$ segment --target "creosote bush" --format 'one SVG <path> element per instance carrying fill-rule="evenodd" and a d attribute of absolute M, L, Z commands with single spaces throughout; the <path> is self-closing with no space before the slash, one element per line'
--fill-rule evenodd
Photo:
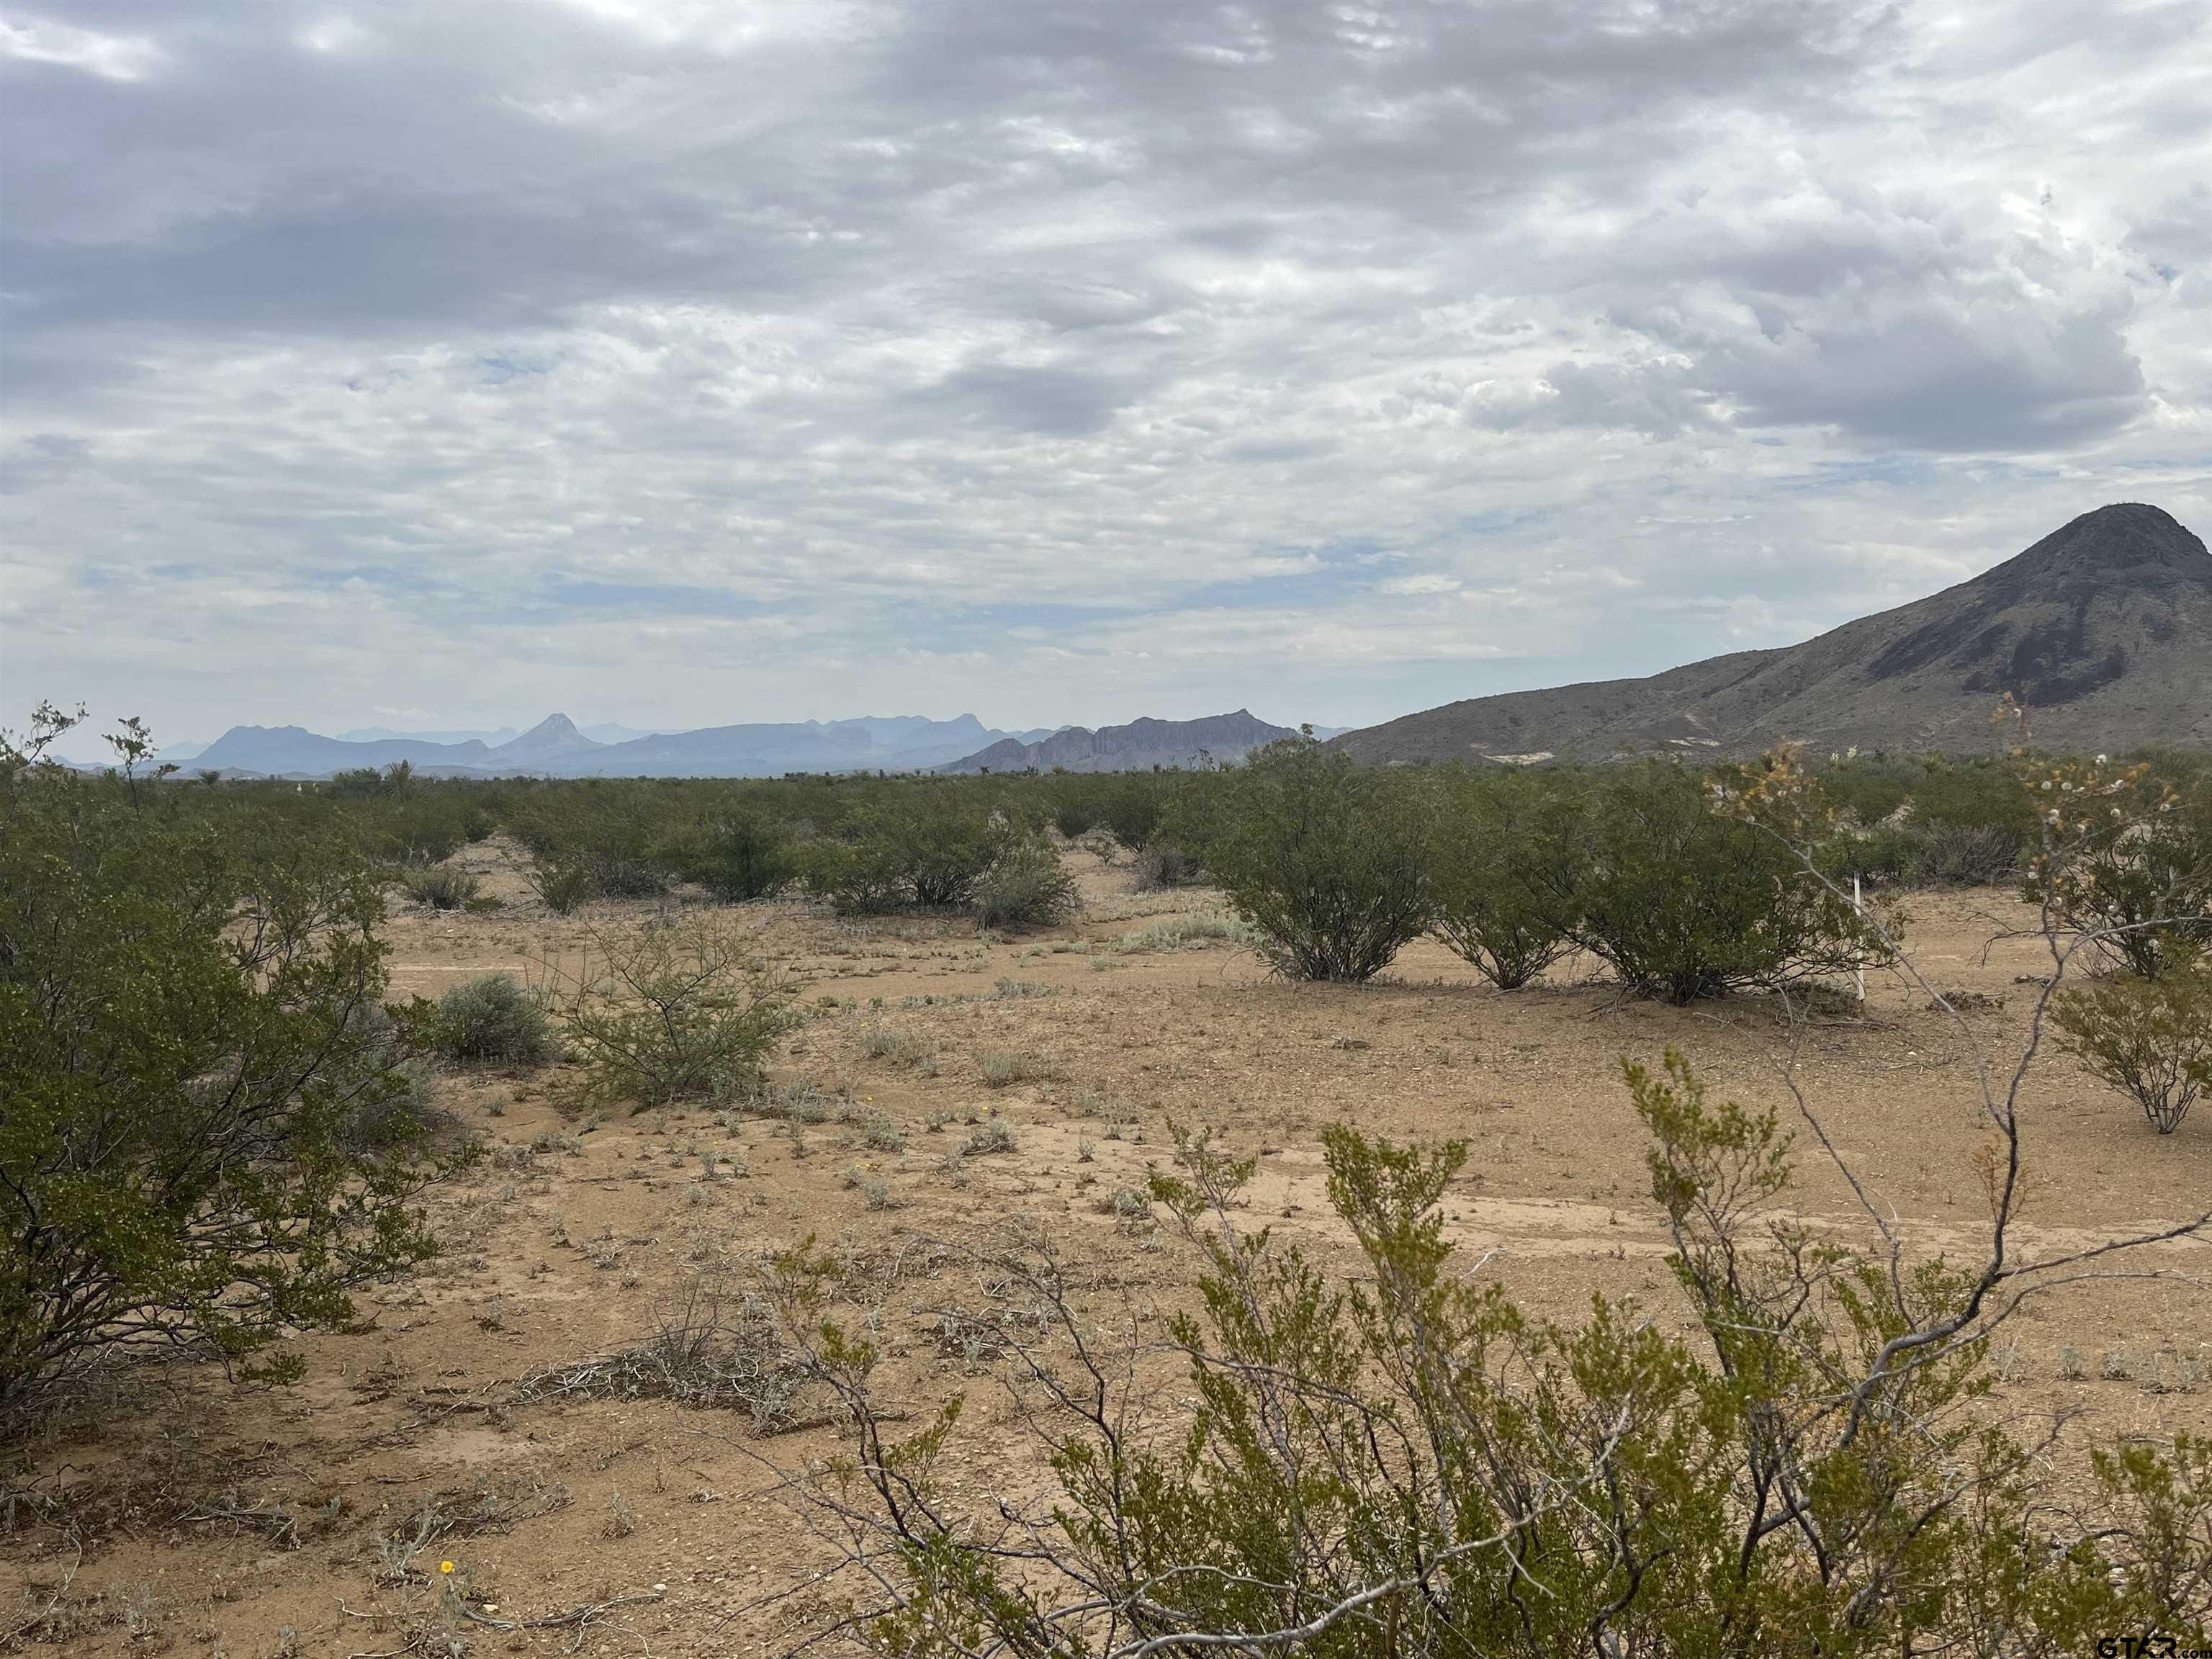
<path fill-rule="evenodd" d="M 860 803 L 833 835 L 811 844 L 802 878 L 809 890 L 845 914 L 884 914 L 906 909 L 943 910 L 965 907 L 1000 848 L 1004 830 L 994 825 L 988 806 L 972 793 L 961 792 L 952 781 L 926 783 Z"/>
<path fill-rule="evenodd" d="M 1788 842 L 1738 816 L 1717 811 L 1715 793 L 1700 775 L 1668 761 L 1634 763 L 1590 795 L 1580 868 L 1562 867 L 1548 878 L 1572 896 L 1574 941 L 1610 964 L 1631 992 L 1682 1004 L 1746 988 L 1769 988 L 1892 960 L 1898 924 L 1891 920 L 1887 939 L 1841 894 L 1818 877 Z M 1729 787 L 1749 787 L 1740 773 Z"/>
<path fill-rule="evenodd" d="M 969 905 L 979 928 L 1005 933 L 1031 932 L 1069 921 L 1080 909 L 1078 885 L 1054 848 L 1040 836 L 1001 831 L 991 860 L 974 885 Z"/>
<path fill-rule="evenodd" d="M 678 865 L 685 878 L 697 883 L 719 901 L 735 902 L 773 896 L 798 875 L 799 860 L 795 840 L 788 827 L 761 813 L 743 813 L 710 821 L 678 843 Z"/>
<path fill-rule="evenodd" d="M 125 780 L 82 777 L 45 759 L 49 746 L 75 721 L 43 705 L 23 741 L 0 732 L 0 1419 L 115 1350 L 164 1346 L 211 1352 L 256 1376 L 296 1376 L 300 1359 L 267 1349 L 286 1330 L 336 1326 L 352 1317 L 351 1290 L 428 1257 L 434 1247 L 410 1200 L 425 1177 L 422 1078 L 383 1007 L 382 878 L 344 836 L 264 819 L 252 795 L 201 790 L 219 817 L 190 815 Z"/>
<path fill-rule="evenodd" d="M 2028 793 L 2042 805 L 2041 843 L 2023 881 L 2023 897 L 2044 906 L 2066 927 L 2094 936 L 2100 953 L 2144 978 L 2156 978 L 2177 963 L 2192 967 L 2212 942 L 2212 780 L 2170 780 L 2145 763 L 2118 766 L 2100 757 L 2092 762 L 2025 765 Z"/>
<path fill-rule="evenodd" d="M 2125 977 L 2062 993 L 2054 1001 L 2051 1017 L 2065 1046 L 2080 1057 L 2099 1079 L 2136 1100 L 2160 1134 L 2173 1133 L 2200 1095 L 2212 1090 L 2212 966 L 2197 957 L 2169 962 L 2165 970 L 2150 981 Z"/>
<path fill-rule="evenodd" d="M 1528 983 L 1571 948 L 1571 933 L 1577 920 L 1583 863 L 1582 805 L 1577 793 L 1547 775 L 1519 771 L 1477 775 L 1456 769 L 1440 775 L 1431 784 L 1431 861 L 1437 936 L 1501 989 L 1516 989 Z"/>
<path fill-rule="evenodd" d="M 1348 756 L 1305 738 L 1272 744 L 1243 770 L 1226 775 L 1201 852 L 1206 867 L 1257 936 L 1255 947 L 1284 976 L 1304 980 L 1364 982 L 1389 964 L 1401 947 L 1425 931 L 1432 914 L 1432 895 L 1422 821 L 1406 781 L 1392 771 L 1356 768 Z"/>
<path fill-rule="evenodd" d="M 403 890 L 416 902 L 439 911 L 454 911 L 465 908 L 479 895 L 480 881 L 474 874 L 442 864 L 430 866 L 402 867 L 398 878 Z"/>
<path fill-rule="evenodd" d="M 435 1036 L 440 1050 L 450 1060 L 465 1062 L 493 1062 L 521 1066 L 537 1066 L 554 1057 L 554 1047 L 544 998 L 508 975 L 494 973 L 473 976 L 449 988 L 438 1001 Z"/>
<path fill-rule="evenodd" d="M 568 979 L 549 966 L 547 998 L 551 1018 L 579 1071 L 565 1103 L 578 1110 L 626 1105 L 635 1113 L 690 1100 L 727 1099 L 752 1095 L 763 1083 L 762 1064 L 791 1018 L 787 992 L 767 965 L 750 954 L 743 938 L 705 916 L 656 919 L 630 936 L 600 931 L 580 974 Z"/>
<path fill-rule="evenodd" d="M 2017 1441 L 1979 1411 L 1990 1336 L 1984 1275 L 1938 1262 L 1893 1271 L 1885 1255 L 1809 1233 L 1790 1215 L 1790 1146 L 1773 1115 L 1711 1101 L 1686 1063 L 1670 1054 L 1664 1072 L 1626 1067 L 1691 1334 L 1644 1306 L 1596 1297 L 1577 1323 L 1540 1320 L 1456 1264 L 1440 1209 L 1468 1148 L 1396 1146 L 1339 1125 L 1325 1134 L 1328 1198 L 1363 1257 L 1352 1277 L 1244 1222 L 1243 1190 L 1255 1167 L 1178 1132 L 1178 1172 L 1156 1175 L 1133 1207 L 1158 1206 L 1199 1263 L 1200 1305 L 1170 1320 L 1193 1408 L 1181 1432 L 1158 1432 L 1127 1346 L 1073 1304 L 1069 1275 L 1047 1237 L 1015 1221 L 978 1265 L 1036 1313 L 1010 1366 L 1022 1423 L 1054 1478 L 1035 1503 L 965 1504 L 946 1480 L 958 1400 L 917 1431 L 895 1431 L 871 1389 L 877 1347 L 821 1316 L 836 1291 L 833 1265 L 805 1246 L 781 1258 L 775 1275 L 786 1324 L 852 1416 L 854 1454 L 810 1487 L 867 1586 L 850 1627 L 880 1651 L 914 1659 L 1072 1659 L 1200 1651 L 1323 1656 L 1823 1659 L 1906 1654 L 2074 1655 L 2117 1631 L 2201 1640 L 2212 1605 L 2212 1443 L 2189 1438 L 2096 1450 L 2091 1493 L 2059 1492 L 2041 1438 Z"/>

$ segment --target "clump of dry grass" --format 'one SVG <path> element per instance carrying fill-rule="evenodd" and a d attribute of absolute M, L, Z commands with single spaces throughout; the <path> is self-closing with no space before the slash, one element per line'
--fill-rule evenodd
<path fill-rule="evenodd" d="M 985 1049 L 978 1053 L 978 1066 L 982 1080 L 988 1087 L 1000 1088 L 1027 1082 L 1055 1080 L 1065 1075 L 1056 1062 L 1049 1057 L 1029 1052 Z"/>
<path fill-rule="evenodd" d="M 516 1401 L 526 1405 L 555 1398 L 662 1399 L 696 1407 L 741 1410 L 751 1418 L 755 1433 L 775 1433 L 794 1425 L 797 1400 L 812 1375 L 810 1366 L 785 1343 L 772 1312 L 759 1298 L 735 1295 L 718 1276 L 702 1273 L 688 1277 L 660 1309 L 653 1333 L 640 1344 L 614 1352 L 537 1368 L 517 1384 Z"/>

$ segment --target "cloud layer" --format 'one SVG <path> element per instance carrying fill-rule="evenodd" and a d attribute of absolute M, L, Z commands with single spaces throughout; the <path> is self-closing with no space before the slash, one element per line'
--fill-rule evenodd
<path fill-rule="evenodd" d="M 234 720 L 352 726 L 377 706 L 437 708 L 442 724 L 528 722 L 549 708 L 648 726 L 966 708 L 1016 726 L 1218 710 L 1354 723 L 1508 686 L 1627 673 L 1806 633 L 1963 578 L 2104 501 L 2154 500 L 2203 531 L 2212 510 L 2212 19 L 2200 4 L 1593 3 L 838 0 L 188 8 L 120 0 L 61 11 L 0 7 L 0 678 L 10 721 L 45 694 L 149 714 L 165 736 L 208 736 Z"/>

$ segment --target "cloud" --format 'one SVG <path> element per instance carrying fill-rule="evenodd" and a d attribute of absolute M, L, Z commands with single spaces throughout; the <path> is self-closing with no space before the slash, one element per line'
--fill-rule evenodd
<path fill-rule="evenodd" d="M 93 29 L 48 6 L 4 9 L 0 290 L 0 698 L 110 697 L 208 733 L 234 720 L 339 724 L 402 700 L 453 724 L 528 724 L 550 707 L 647 726 L 963 706 L 1016 726 L 1235 708 L 1337 724 L 1514 683 L 1618 673 L 1797 636 L 1972 573 L 2101 500 L 2154 498 L 2201 529 L 2211 516 L 2207 173 L 2212 172 L 2212 19 L 2186 3 L 2024 9 L 1946 0 L 1701 4 L 1162 0 L 759 0 L 745 6 L 202 8 L 109 0 Z"/>

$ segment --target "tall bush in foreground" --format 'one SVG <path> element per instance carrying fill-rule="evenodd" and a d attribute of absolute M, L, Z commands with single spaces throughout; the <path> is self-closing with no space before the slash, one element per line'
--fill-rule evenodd
<path fill-rule="evenodd" d="M 0 740 L 0 1415 L 106 1352 L 150 1346 L 205 1348 L 261 1376 L 296 1375 L 296 1356 L 255 1358 L 284 1330 L 334 1325 L 351 1317 L 350 1290 L 428 1256 L 432 1244 L 408 1200 L 420 1182 L 418 1085 L 379 1002 L 384 986 L 380 878 L 344 844 L 292 836 L 275 860 L 249 863 L 211 823 L 168 818 L 165 803 L 42 763 L 45 750 L 71 722 L 43 708 L 27 741 Z"/>
<path fill-rule="evenodd" d="M 2094 1491 L 2063 1508 L 2042 1437 L 2017 1441 L 1978 1411 L 1988 1334 L 2032 1268 L 1931 1263 L 1907 1270 L 1806 1229 L 1790 1215 L 1790 1144 L 1773 1114 L 1711 1101 L 1685 1061 L 1669 1054 L 1664 1072 L 1626 1068 L 1691 1334 L 1642 1306 L 1595 1297 L 1579 1323 L 1540 1320 L 1456 1266 L 1441 1207 L 1468 1148 L 1395 1146 L 1340 1126 L 1325 1134 L 1328 1198 L 1362 1258 L 1352 1276 L 1246 1224 L 1243 1189 L 1255 1166 L 1179 1135 L 1177 1174 L 1154 1176 L 1148 1191 L 1197 1259 L 1201 1306 L 1170 1322 L 1191 1409 L 1180 1434 L 1147 1421 L 1133 1339 L 1086 1315 L 1048 1237 L 1014 1227 L 978 1263 L 1034 1308 L 1046 1337 L 1021 1345 L 1011 1371 L 1018 1416 L 1052 1478 L 1033 1503 L 1007 1496 L 979 1514 L 939 1473 L 960 1406 L 898 1439 L 870 1390 L 876 1347 L 822 1318 L 836 1266 L 805 1249 L 783 1257 L 773 1276 L 790 1328 L 853 1417 L 855 1455 L 807 1486 L 868 1586 L 849 1627 L 878 1650 L 914 1659 L 1082 1659 L 1189 1652 L 1548 1659 L 1565 1653 L 1656 1659 L 1844 1659 L 1903 1654 L 2072 1655 L 2116 1632 L 2199 1640 L 2212 1607 L 2212 1443 L 2185 1438 L 2097 1454 Z"/>
<path fill-rule="evenodd" d="M 1433 908 L 1422 824 L 1408 781 L 1393 771 L 1357 768 L 1347 756 L 1306 738 L 1272 744 L 1243 769 L 1221 781 L 1202 851 L 1209 873 L 1260 937 L 1259 949 L 1279 973 L 1294 979 L 1360 982 L 1374 976 L 1428 926 Z"/>
<path fill-rule="evenodd" d="M 1579 800 L 1565 785 L 1541 775 L 1523 771 L 1477 775 L 1456 769 L 1440 775 L 1431 784 L 1430 853 L 1438 937 L 1502 990 L 1527 984 L 1571 947 L 1583 859 Z"/>

